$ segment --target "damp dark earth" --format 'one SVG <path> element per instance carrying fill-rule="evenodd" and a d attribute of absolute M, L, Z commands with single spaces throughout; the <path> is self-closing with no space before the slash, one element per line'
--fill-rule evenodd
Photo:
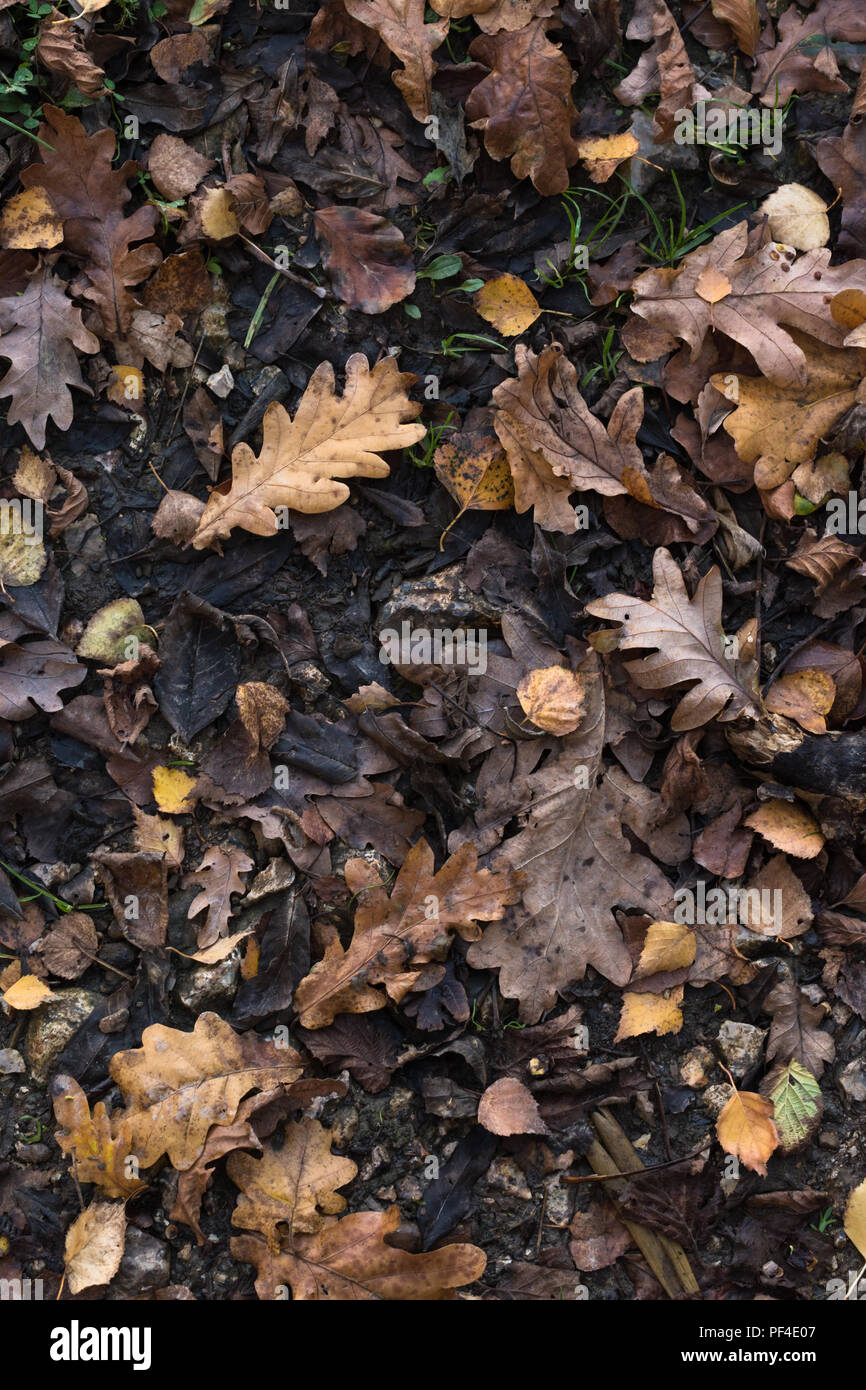
<path fill-rule="evenodd" d="M 548 1301 L 814 1304 L 866 1298 L 866 1129 L 866 13 L 858 0 L 636 0 L 67 0 L 0 4 L 0 1045 L 0 1298 L 66 1305 L 142 1301 Z"/>

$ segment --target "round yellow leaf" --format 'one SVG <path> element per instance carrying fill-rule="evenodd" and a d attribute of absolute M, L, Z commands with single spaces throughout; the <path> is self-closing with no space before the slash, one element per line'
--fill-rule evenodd
<path fill-rule="evenodd" d="M 509 337 L 521 335 L 539 316 L 541 311 L 537 301 L 531 291 L 521 279 L 509 273 L 488 281 L 474 296 L 474 303 L 477 313 L 504 335 Z"/>
<path fill-rule="evenodd" d="M 534 670 L 521 680 L 517 688 L 517 696 L 524 713 L 541 729 L 560 736 L 574 732 L 579 726 L 585 714 L 585 685 L 582 679 L 568 668 L 556 666 Z"/>
<path fill-rule="evenodd" d="M 161 812 L 173 815 L 191 812 L 195 801 L 191 796 L 197 780 L 189 776 L 180 768 L 160 767 L 153 768 L 153 779 L 154 797 Z"/>

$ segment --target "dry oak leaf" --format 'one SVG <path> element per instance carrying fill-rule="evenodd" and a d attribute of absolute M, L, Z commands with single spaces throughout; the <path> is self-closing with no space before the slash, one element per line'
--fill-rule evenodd
<path fill-rule="evenodd" d="M 132 195 L 127 185 L 139 166 L 131 160 L 116 169 L 111 166 L 117 146 L 113 132 L 104 129 L 89 136 L 79 120 L 50 105 L 44 109 L 45 124 L 40 127 L 40 138 L 53 148 L 41 148 L 42 162 L 23 170 L 20 177 L 24 187 L 43 186 L 64 225 L 64 248 L 84 261 L 84 273 L 90 284 L 82 293 L 97 306 L 107 337 L 121 336 L 129 330 L 136 302 L 128 290 L 143 281 L 162 260 L 161 251 L 152 243 L 131 249 L 131 243 L 145 241 L 159 224 L 159 210 L 147 203 L 127 218 L 122 210 Z"/>
<path fill-rule="evenodd" d="M 827 733 L 826 716 L 832 708 L 836 697 L 835 682 L 828 672 L 817 668 L 804 668 L 796 672 L 784 675 L 775 682 L 765 696 L 765 705 L 769 712 L 782 714 L 792 719 L 808 732 L 817 735 Z"/>
<path fill-rule="evenodd" d="M 637 479 L 645 475 L 642 453 L 635 440 L 643 418 L 643 392 L 638 386 L 626 392 L 616 404 L 607 427 L 590 411 L 579 390 L 576 370 L 557 344 L 547 347 L 537 356 L 519 343 L 514 350 L 519 377 L 508 379 L 493 391 L 494 427 L 511 463 L 516 485 L 522 458 L 538 451 L 556 476 L 566 478 L 571 490 L 593 490 L 606 497 L 629 492 L 624 477 Z"/>
<path fill-rule="evenodd" d="M 504 1077 L 490 1085 L 481 1096 L 478 1109 L 477 1122 L 491 1133 L 502 1136 L 535 1133 L 547 1133 L 548 1129 L 541 1117 L 536 1100 L 526 1085 L 518 1079 L 511 1077 Z"/>
<path fill-rule="evenodd" d="M 472 127 L 482 132 L 486 151 L 495 161 L 510 158 L 512 172 L 518 180 L 528 176 L 544 197 L 561 193 L 569 187 L 569 169 L 579 159 L 579 146 L 572 133 L 578 114 L 570 95 L 574 75 L 567 56 L 546 37 L 547 20 L 536 19 L 518 32 L 479 36 L 470 44 L 469 57 L 490 67 L 491 73 L 473 88 L 466 102 L 465 114 Z"/>
<path fill-rule="evenodd" d="M 756 1093 L 738 1090 L 732 1086 L 733 1093 L 719 1116 L 716 1127 L 717 1136 L 724 1151 L 740 1159 L 747 1168 L 765 1177 L 767 1160 L 779 1144 L 779 1136 L 772 1118 L 773 1106 Z"/>
<path fill-rule="evenodd" d="M 109 1283 L 119 1269 L 124 1249 L 127 1217 L 124 1203 L 95 1200 L 76 1219 L 67 1231 L 64 1251 L 66 1280 L 70 1291 L 74 1296 L 85 1289 Z"/>
<path fill-rule="evenodd" d="M 655 919 L 664 919 L 674 900 L 669 882 L 653 860 L 632 851 L 620 826 L 633 807 L 635 784 L 624 774 L 620 783 L 610 777 L 595 785 L 604 739 L 604 696 L 599 658 L 592 652 L 579 669 L 587 684 L 587 714 L 581 730 L 562 739 L 555 756 L 527 778 L 521 830 L 504 845 L 501 858 L 513 868 L 525 871 L 527 882 L 521 902 L 505 922 L 487 927 L 481 940 L 471 945 L 466 957 L 473 968 L 499 969 L 499 988 L 506 997 L 519 999 L 521 1021 L 534 1023 L 555 1004 L 558 992 L 583 977 L 589 964 L 618 986 L 626 985 L 632 973 L 632 961 L 613 910 L 617 904 L 649 913 Z"/>
<path fill-rule="evenodd" d="M 293 1048 L 279 1047 L 251 1033 L 240 1035 L 214 1013 L 205 1012 L 198 1017 L 191 1033 L 156 1024 L 144 1029 L 141 1048 L 113 1055 L 110 1073 L 120 1089 L 126 1106 L 125 1122 L 130 1126 L 131 1150 L 136 1154 L 141 1168 L 149 1167 L 166 1153 L 175 1169 L 182 1170 L 192 1166 L 200 1154 L 211 1126 L 234 1123 L 241 1100 L 251 1091 L 291 1085 L 301 1077 L 302 1061 Z"/>
<path fill-rule="evenodd" d="M 804 17 L 794 5 L 778 19 L 778 43 L 758 55 L 751 91 L 761 94 L 761 103 L 778 108 L 784 105 L 793 92 L 845 92 L 849 89 L 840 75 L 830 40 L 841 40 L 854 43 L 866 41 L 866 17 L 858 0 L 848 3 L 843 0 L 820 0 L 812 12 Z"/>
<path fill-rule="evenodd" d="M 230 901 L 233 893 L 244 894 L 245 886 L 240 875 L 249 872 L 254 866 L 252 859 L 241 850 L 234 847 L 227 849 L 215 846 L 207 850 L 196 870 L 185 875 L 184 886 L 197 885 L 201 890 L 190 905 L 187 916 L 191 919 L 207 908 L 207 917 L 203 926 L 199 928 L 197 941 L 199 948 L 209 947 L 227 933 L 228 922 L 234 911 Z"/>
<path fill-rule="evenodd" d="M 667 989 L 660 993 L 644 992 L 639 993 L 624 991 L 622 998 L 622 1009 L 617 1033 L 613 1041 L 617 1042 L 644 1033 L 653 1032 L 660 1036 L 681 1031 L 684 1019 L 681 1010 L 684 989 L 682 985 Z"/>
<path fill-rule="evenodd" d="M 432 54 L 443 42 L 448 32 L 450 22 L 447 18 L 431 24 L 424 24 L 425 0 L 344 0 L 344 8 L 351 18 L 375 31 L 404 67 L 393 75 L 394 84 L 400 89 L 410 110 L 417 120 L 424 122 L 432 110 L 432 81 L 436 66 Z"/>
<path fill-rule="evenodd" d="M 360 1300 L 435 1301 L 453 1297 L 451 1290 L 479 1279 L 486 1269 L 486 1255 L 472 1244 L 450 1244 L 428 1252 L 413 1254 L 386 1244 L 385 1237 L 395 1232 L 400 1223 L 399 1207 L 393 1206 L 385 1212 L 356 1212 L 340 1219 L 327 1217 L 320 1232 L 294 1237 L 293 1247 L 273 1256 L 264 1240 L 253 1235 L 232 1238 L 231 1251 L 236 1259 L 253 1264 L 257 1270 L 256 1289 L 260 1299 L 267 1302 L 279 1296 L 280 1287 L 291 1286 L 294 1301 L 356 1301 Z"/>
<path fill-rule="evenodd" d="M 134 1129 L 124 1112 L 114 1111 L 110 1117 L 103 1102 L 97 1102 L 92 1113 L 84 1091 L 75 1079 L 66 1075 L 57 1075 L 51 1083 L 50 1094 L 58 1127 L 55 1137 L 61 1152 L 73 1159 L 78 1182 L 95 1184 L 108 1197 L 129 1197 L 146 1185 L 145 1180 L 139 1176 L 137 1163 L 129 1164 L 128 1159 L 138 1157 L 133 1151 Z"/>
<path fill-rule="evenodd" d="M 797 858 L 812 859 L 820 853 L 824 844 L 824 837 L 818 824 L 811 815 L 800 803 L 773 799 L 763 803 L 745 819 L 744 824 L 758 832 L 774 847 Z"/>
<path fill-rule="evenodd" d="M 526 716 L 539 728 L 560 736 L 575 732 L 583 721 L 585 714 L 586 692 L 585 682 L 574 672 L 564 666 L 553 666 L 534 670 L 524 677 L 517 686 L 517 698 Z"/>
<path fill-rule="evenodd" d="M 832 533 L 819 538 L 808 529 L 801 537 L 794 555 L 785 563 L 788 567 L 807 576 L 816 586 L 817 601 L 813 604 L 815 614 L 822 618 L 829 618 L 859 602 L 863 596 L 866 571 L 859 548 L 848 543 L 839 535 Z"/>
<path fill-rule="evenodd" d="M 506 273 L 487 281 L 481 289 L 477 291 L 473 298 L 474 307 L 479 316 L 493 325 L 505 337 L 515 337 L 525 332 L 540 315 L 541 310 L 535 297 L 529 288 L 519 277 Z"/>
<path fill-rule="evenodd" d="M 68 430 L 73 421 L 74 407 L 70 387 L 90 392 L 83 379 L 76 352 L 93 353 L 99 351 L 99 339 L 82 324 L 81 312 L 67 297 L 65 284 L 52 274 L 46 263 L 31 276 L 22 294 L 0 300 L 0 355 L 10 359 L 10 367 L 0 382 L 0 398 L 11 395 L 12 401 L 7 413 L 7 424 L 21 423 L 36 449 L 44 448 L 47 422 L 50 417 L 61 431 Z"/>
<path fill-rule="evenodd" d="M 706 89 L 699 87 L 677 22 L 664 0 L 639 0 L 626 32 L 628 39 L 653 40 L 653 47 L 642 56 L 636 67 L 613 91 L 617 99 L 630 106 L 640 105 L 649 95 L 659 92 L 661 98 L 653 119 L 655 143 L 670 142 L 682 110 L 689 110 L 700 95 L 708 96 Z"/>
<path fill-rule="evenodd" d="M 799 386 L 783 386 L 761 377 L 736 374 L 734 378 L 736 408 L 724 421 L 725 431 L 733 438 L 738 456 L 744 463 L 756 463 L 756 482 L 777 485 L 788 477 L 796 466 L 813 460 L 821 439 L 831 433 L 833 426 L 857 400 L 858 389 L 866 371 L 866 352 L 827 346 L 804 334 L 793 332 L 791 338 L 803 355 L 806 369 L 805 382 Z M 732 385 L 730 375 L 718 374 L 710 378 L 711 385 L 724 394 Z"/>
<path fill-rule="evenodd" d="M 350 859 L 345 868 L 346 885 L 356 899 L 353 939 L 346 951 L 335 935 L 327 945 L 325 955 L 297 987 L 293 1001 L 302 1026 L 313 1030 L 330 1025 L 338 1013 L 367 1012 L 385 1007 L 389 999 L 399 1003 L 414 986 L 425 965 L 447 953 L 453 929 L 466 941 L 476 941 L 482 932 L 477 923 L 502 919 L 507 905 L 518 901 L 524 876 L 507 867 L 478 870 L 476 849 L 465 843 L 434 873 L 434 854 L 423 838 L 410 849 L 399 871 L 390 899 L 373 866 L 364 859 Z M 386 991 L 370 988 L 381 983 Z"/>
<path fill-rule="evenodd" d="M 833 295 L 845 289 L 866 290 L 866 261 L 853 261 L 833 268 L 829 264 L 831 252 L 826 248 L 805 252 L 798 258 L 793 250 L 769 241 L 751 255 L 746 254 L 749 235 L 748 223 L 744 222 L 717 235 L 711 242 L 688 254 L 677 268 L 652 269 L 639 275 L 632 286 L 636 297 L 632 310 L 655 326 L 663 328 L 689 344 L 692 362 L 697 358 L 708 330 L 713 326 L 749 350 L 762 373 L 779 385 L 804 387 L 809 379 L 805 352 L 781 325 L 785 324 L 808 333 L 831 346 L 842 346 L 845 330 L 832 320 L 829 306 Z M 731 293 L 711 305 L 698 293 L 697 281 L 710 266 L 731 282 Z"/>
<path fill-rule="evenodd" d="M 416 274 L 411 251 L 399 229 L 385 218 L 369 211 L 349 206 L 333 206 L 320 209 L 313 214 L 315 230 L 322 248 L 322 262 L 330 277 L 336 294 L 347 307 L 369 314 L 380 314 L 409 296 L 415 288 Z"/>
<path fill-rule="evenodd" d="M 866 1178 L 851 1193 L 847 1201 L 844 1218 L 844 1228 L 846 1234 L 866 1261 Z"/>
<path fill-rule="evenodd" d="M 610 179 L 620 163 L 630 158 L 638 152 L 641 143 L 630 131 L 616 135 L 581 138 L 577 143 L 580 158 L 588 172 L 592 183 L 604 183 Z"/>
<path fill-rule="evenodd" d="M 291 1235 L 317 1232 L 324 1223 L 324 1215 L 335 1215 L 345 1211 L 346 1199 L 335 1190 L 352 1181 L 358 1170 L 352 1159 L 331 1154 L 332 1133 L 314 1119 L 306 1117 L 285 1125 L 285 1139 L 281 1148 L 267 1147 L 260 1159 L 238 1152 L 229 1157 L 226 1171 L 231 1180 L 242 1192 L 231 1218 L 233 1226 L 263 1234 L 273 1255 L 280 1250 L 280 1227 L 286 1224 Z"/>
<path fill-rule="evenodd" d="M 236 525 L 256 535 L 275 535 L 280 530 L 274 509 L 280 506 L 311 514 L 334 510 L 350 495 L 347 485 L 335 480 L 344 477 L 387 477 L 389 470 L 379 451 L 398 450 L 416 443 L 425 433 L 425 425 L 413 422 L 422 408 L 405 394 L 416 378 L 398 371 L 394 357 L 386 357 L 371 369 L 362 354 L 353 354 L 346 363 L 346 386 L 342 397 L 335 396 L 333 367 L 323 362 L 313 374 L 293 419 L 279 403 L 273 401 L 264 414 L 262 448 L 258 459 L 247 444 L 239 444 L 232 454 L 233 476 L 230 488 L 212 492 L 192 544 L 198 550 L 227 537 Z"/>
<path fill-rule="evenodd" d="M 671 718 L 671 728 L 678 732 L 698 728 L 715 718 L 726 722 L 744 713 L 757 714 L 753 663 L 730 662 L 726 656 L 721 618 L 723 597 L 721 574 L 716 566 L 700 580 L 693 599 L 689 599 L 682 573 L 670 553 L 659 547 L 653 558 L 654 591 L 651 601 L 614 593 L 586 605 L 590 615 L 623 624 L 616 637 L 619 650 L 656 648 L 655 654 L 625 664 L 630 676 L 645 690 L 659 690 L 688 681 L 698 682 L 683 697 Z"/>

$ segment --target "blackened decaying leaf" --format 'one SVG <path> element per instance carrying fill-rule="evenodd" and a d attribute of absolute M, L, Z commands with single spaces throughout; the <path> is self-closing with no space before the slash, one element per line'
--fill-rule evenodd
<path fill-rule="evenodd" d="M 161 712 L 184 741 L 188 741 L 226 710 L 234 693 L 240 665 L 240 652 L 231 625 L 221 612 L 187 590 L 176 602 L 165 625 L 160 646 L 162 665 L 154 684 Z"/>
<path fill-rule="evenodd" d="M 298 1029 L 298 1038 L 314 1056 L 335 1069 L 347 1068 L 365 1090 L 375 1095 L 385 1089 L 396 1065 L 401 1041 L 401 1033 L 385 1015 L 377 1014 L 372 1016 L 354 1015 L 341 1015 L 327 1028 L 319 1030 Z"/>
<path fill-rule="evenodd" d="M 428 1249 L 456 1226 L 470 1208 L 473 1186 L 490 1165 L 498 1145 L 497 1138 L 477 1125 L 457 1146 L 437 1177 L 426 1189 L 418 1210 L 418 1223 L 422 1233 L 424 1249 Z"/>
<path fill-rule="evenodd" d="M 241 982 L 233 1004 L 231 1017 L 235 1026 L 241 1028 L 255 1027 L 268 1017 L 290 1007 L 295 987 L 308 972 L 310 965 L 310 921 L 301 893 L 285 892 L 263 920 L 258 968 L 253 978 Z"/>

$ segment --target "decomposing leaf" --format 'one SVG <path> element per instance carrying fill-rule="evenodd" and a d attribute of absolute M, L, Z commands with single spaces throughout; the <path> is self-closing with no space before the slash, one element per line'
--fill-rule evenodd
<path fill-rule="evenodd" d="M 214 944 L 218 937 L 225 935 L 229 920 L 234 911 L 231 902 L 232 894 L 244 892 L 244 883 L 240 876 L 253 868 L 253 862 L 241 849 L 215 846 L 207 850 L 197 869 L 186 876 L 186 883 L 198 886 L 201 890 L 190 905 L 187 917 L 195 917 L 207 907 L 207 918 L 198 933 L 198 947 L 204 948 Z"/>
<path fill-rule="evenodd" d="M 481 934 L 477 923 L 495 921 L 504 916 L 506 906 L 519 898 L 522 877 L 510 869 L 476 869 L 476 850 L 466 843 L 435 873 L 432 851 L 424 840 L 417 842 L 405 858 L 389 898 L 374 868 L 365 859 L 350 860 L 345 869 L 347 887 L 356 897 L 353 940 L 347 951 L 336 936 L 329 941 L 324 956 L 295 990 L 295 1007 L 304 1028 L 323 1028 L 339 1013 L 366 1012 L 384 1007 L 388 999 L 398 1002 L 411 990 L 424 965 L 446 951 L 454 929 L 466 940 L 475 941 Z"/>
<path fill-rule="evenodd" d="M 353 1180 L 358 1170 L 354 1161 L 331 1154 L 332 1134 L 314 1119 L 305 1118 L 286 1125 L 284 1143 L 280 1149 L 267 1148 L 260 1159 L 241 1153 L 231 1154 L 227 1166 L 228 1176 L 242 1192 L 232 1216 L 232 1224 L 241 1229 L 258 1232 L 265 1236 L 272 1254 L 280 1249 L 279 1227 L 285 1223 L 291 1235 L 316 1232 L 322 1228 L 325 1216 L 345 1211 L 346 1199 L 336 1190 Z"/>
<path fill-rule="evenodd" d="M 435 475 L 460 505 L 456 520 L 468 510 L 507 510 L 514 506 L 514 486 L 507 458 L 495 435 L 481 430 L 475 431 L 464 430 L 453 434 L 437 447 L 434 457 Z"/>
<path fill-rule="evenodd" d="M 469 58 L 485 64 L 492 72 L 473 88 L 466 103 L 466 117 L 475 129 L 482 131 L 486 150 L 494 160 L 510 159 L 515 178 L 530 177 L 537 190 L 547 197 L 564 191 L 569 185 L 568 169 L 579 159 L 579 146 L 572 133 L 578 114 L 571 99 L 572 71 L 567 57 L 546 36 L 546 21 L 539 19 L 516 31 L 482 35 L 471 41 Z"/>
<path fill-rule="evenodd" d="M 818 1127 L 823 1111 L 823 1101 L 819 1084 L 810 1071 L 795 1060 L 791 1060 L 783 1069 L 767 1094 L 773 1108 L 773 1119 L 779 1135 L 781 1151 L 788 1153 L 802 1147 L 814 1134 Z"/>
<path fill-rule="evenodd" d="M 108 1284 L 117 1272 L 123 1255 L 127 1219 L 124 1203 L 95 1200 L 76 1219 L 67 1231 L 65 1243 L 65 1273 L 70 1292 L 75 1295 L 92 1286 Z"/>
<path fill-rule="evenodd" d="M 380 314 L 409 296 L 415 288 L 416 274 L 411 252 L 399 229 L 385 218 L 364 209 L 342 206 L 320 208 L 314 215 L 315 230 L 323 246 L 323 263 L 330 276 L 336 292 L 344 304 L 367 314 Z"/>
<path fill-rule="evenodd" d="M 586 695 L 585 684 L 577 674 L 565 667 L 553 666 L 531 671 L 517 686 L 517 697 L 524 712 L 535 725 L 557 735 L 567 735 L 578 729 L 583 719 Z"/>

